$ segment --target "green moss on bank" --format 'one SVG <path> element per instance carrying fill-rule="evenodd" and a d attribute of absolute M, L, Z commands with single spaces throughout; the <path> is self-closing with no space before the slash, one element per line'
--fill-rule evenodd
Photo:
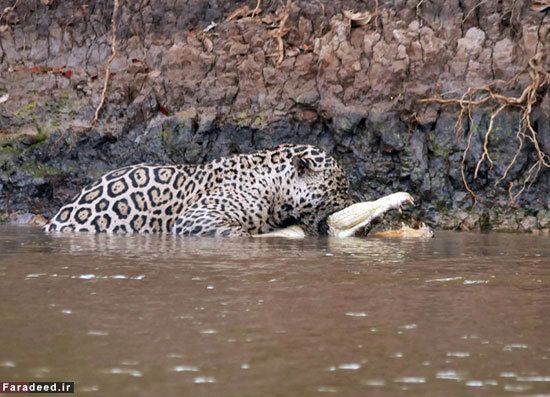
<path fill-rule="evenodd" d="M 19 167 L 21 170 L 29 172 L 33 177 L 38 178 L 43 178 L 48 176 L 57 175 L 64 173 L 64 171 L 58 168 L 50 166 L 43 164 L 38 165 L 34 162 L 29 162 Z"/>

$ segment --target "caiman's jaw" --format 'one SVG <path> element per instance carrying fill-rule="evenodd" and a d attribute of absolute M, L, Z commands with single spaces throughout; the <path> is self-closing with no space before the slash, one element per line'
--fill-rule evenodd
<path fill-rule="evenodd" d="M 381 198 L 375 201 L 356 203 L 342 210 L 331 214 L 327 219 L 327 223 L 329 227 L 329 235 L 343 238 L 351 236 L 357 231 L 363 228 L 369 224 L 375 219 L 392 209 L 397 209 L 401 211 L 401 205 L 408 202 L 414 204 L 414 200 L 411 195 L 405 192 L 399 192 Z"/>
<path fill-rule="evenodd" d="M 399 192 L 381 198 L 375 201 L 356 203 L 342 210 L 336 212 L 328 216 L 326 221 L 329 227 L 328 235 L 343 238 L 351 236 L 357 231 L 363 228 L 369 224 L 375 219 L 392 209 L 397 209 L 401 211 L 401 205 L 408 202 L 414 204 L 414 200 L 411 195 L 405 192 Z M 277 230 L 273 232 L 254 236 L 252 237 L 273 237 L 296 238 L 302 238 L 306 235 L 299 226 L 295 225 L 284 229 Z"/>

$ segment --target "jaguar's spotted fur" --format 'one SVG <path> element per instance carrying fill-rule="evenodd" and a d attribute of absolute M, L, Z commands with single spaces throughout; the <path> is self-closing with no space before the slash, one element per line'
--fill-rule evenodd
<path fill-rule="evenodd" d="M 329 214 L 351 204 L 348 181 L 343 171 L 331 156 L 311 145 L 283 145 L 274 149 L 223 158 L 203 165 L 178 165 L 166 166 L 139 164 L 111 171 L 85 188 L 69 203 L 62 207 L 50 222 L 43 227 L 47 231 L 77 231 L 127 233 L 137 232 L 144 233 L 171 232 L 176 234 L 195 235 L 245 236 L 267 232 L 296 222 L 310 235 L 326 232 L 324 221 Z"/>

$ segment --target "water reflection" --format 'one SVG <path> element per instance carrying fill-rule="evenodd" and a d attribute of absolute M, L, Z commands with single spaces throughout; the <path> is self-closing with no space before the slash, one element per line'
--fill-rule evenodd
<path fill-rule="evenodd" d="M 14 381 L 66 379 L 76 382 L 77 392 L 86 395 L 184 395 L 229 396 L 281 394 L 306 396 L 332 392 L 341 395 L 420 395 L 498 395 L 520 393 L 539 395 L 550 392 L 550 345 L 548 341 L 550 290 L 550 248 L 547 237 L 516 235 L 438 233 L 433 240 L 399 240 L 383 238 L 349 239 L 310 238 L 299 241 L 243 239 L 184 239 L 171 236 L 119 236 L 76 234 L 46 235 L 33 228 L 4 227 L 0 229 L 0 365 L 0 378 Z"/>
<path fill-rule="evenodd" d="M 32 228 L 25 228 L 21 236 L 7 235 L 0 240 L 0 248 L 6 253 L 24 248 L 27 253 L 34 252 L 68 253 L 75 255 L 90 252 L 106 257 L 112 256 L 129 258 L 147 257 L 152 260 L 165 258 L 167 259 L 184 252 L 188 255 L 219 255 L 230 261 L 237 261 L 243 258 L 257 258 L 272 257 L 274 253 L 280 252 L 287 253 L 292 252 L 293 257 L 306 259 L 319 256 L 323 254 L 328 257 L 332 255 L 347 255 L 365 259 L 397 262 L 403 260 L 406 252 L 424 243 L 420 240 L 402 240 L 386 238 L 349 238 L 345 239 L 331 238 L 307 238 L 303 240 L 263 239 L 241 239 L 183 238 L 170 235 L 132 235 L 126 236 L 102 234 L 70 233 L 65 234 L 53 233 L 37 237 Z M 29 239 L 23 244 L 20 239 Z"/>

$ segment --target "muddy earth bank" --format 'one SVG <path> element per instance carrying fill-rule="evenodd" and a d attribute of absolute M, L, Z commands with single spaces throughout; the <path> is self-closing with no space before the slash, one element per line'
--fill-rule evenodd
<path fill-rule="evenodd" d="M 0 135 L 0 211 L 5 221 L 31 212 L 49 217 L 83 186 L 108 170 L 135 163 L 201 163 L 216 157 L 270 147 L 282 143 L 314 143 L 334 155 L 347 170 L 356 200 L 372 199 L 399 190 L 410 192 L 419 205 L 405 212 L 404 219 L 422 220 L 434 227 L 461 230 L 548 231 L 550 227 L 550 170 L 542 166 L 535 179 L 509 207 L 510 197 L 520 190 L 538 158 L 533 143 L 525 138 L 520 151 L 516 134 L 523 110 L 517 106 L 505 107 L 494 119 L 487 145 L 494 166 L 485 161 L 474 175 L 496 103 L 474 107 L 463 119 L 464 130 L 458 136 L 455 127 L 460 111 L 459 105 L 420 101 L 437 96 L 459 98 L 471 87 L 480 87 L 499 79 L 509 80 L 529 65 L 529 61 L 540 53 L 535 65 L 543 76 L 549 77 L 550 11 L 532 9 L 531 2 L 516 0 L 481 2 L 472 0 L 388 1 L 271 0 L 253 1 L 200 0 L 120 2 L 116 35 L 117 50 L 105 102 L 95 128 L 82 132 L 78 127 L 88 125 L 101 98 L 106 63 L 111 53 L 112 1 L 91 2 L 44 0 L 19 2 L 0 0 Z M 550 154 L 550 96 L 547 82 L 539 85 L 530 117 L 541 150 Z M 504 96 L 519 97 L 532 80 L 526 71 L 500 92 Z M 464 185 L 460 162 L 464 161 L 464 177 L 479 199 L 476 205 Z M 364 13 L 354 22 L 344 14 L 345 10 Z M 515 155 L 515 160 L 504 179 L 499 182 Z M 464 158 L 469 136 L 469 151 Z"/>

